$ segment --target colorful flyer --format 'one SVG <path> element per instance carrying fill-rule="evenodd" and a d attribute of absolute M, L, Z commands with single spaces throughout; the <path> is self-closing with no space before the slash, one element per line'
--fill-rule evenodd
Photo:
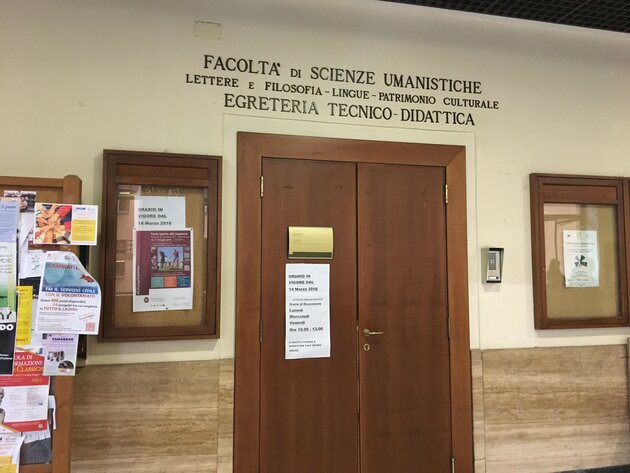
<path fill-rule="evenodd" d="M 35 203 L 34 244 L 64 244 L 87 245 L 96 245 L 96 234 L 98 207 L 91 205 L 77 205 L 46 203 Z"/>
<path fill-rule="evenodd" d="M 17 286 L 17 290 L 19 295 L 17 315 L 17 328 L 16 345 L 22 347 L 30 345 L 31 341 L 32 319 L 33 291 L 33 286 Z"/>
<path fill-rule="evenodd" d="M 94 335 L 98 334 L 101 302 L 101 290 L 99 285 L 85 269 L 79 260 L 72 252 L 60 252 L 55 261 L 46 261 L 39 289 L 39 297 L 35 322 L 35 331 L 46 333 L 70 333 Z M 64 261 L 59 261 L 60 256 Z"/>
<path fill-rule="evenodd" d="M 193 301 L 193 229 L 157 231 L 134 231 L 133 275 L 134 287 L 133 312 L 180 310 L 192 309 Z"/>
<path fill-rule="evenodd" d="M 15 310 L 9 307 L 0 307 L 0 375 L 12 375 L 14 370 L 14 356 L 16 340 L 17 326 L 17 314 Z"/>
<path fill-rule="evenodd" d="M 72 221 L 72 205 L 41 203 L 35 203 L 34 244 L 70 244 L 70 240 Z"/>
<path fill-rule="evenodd" d="M 48 412 L 49 377 L 43 375 L 44 360 L 43 356 L 25 351 L 15 351 L 15 366 L 14 375 L 0 378 L 0 431 L 27 432 L 44 430 L 48 428 L 47 416 Z"/>
<path fill-rule="evenodd" d="M 75 374 L 77 355 L 77 351 L 79 335 L 75 334 L 44 334 L 43 339 L 44 375 L 51 376 L 72 376 Z"/>

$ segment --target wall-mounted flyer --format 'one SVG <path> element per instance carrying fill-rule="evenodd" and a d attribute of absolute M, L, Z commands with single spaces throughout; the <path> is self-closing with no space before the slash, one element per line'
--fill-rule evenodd
<path fill-rule="evenodd" d="M 34 244 L 41 244 L 96 245 L 98 207 L 94 205 L 77 205 L 50 203 L 35 203 Z"/>
<path fill-rule="evenodd" d="M 181 310 L 193 309 L 193 232 L 191 228 L 183 230 L 153 231 L 134 231 L 133 274 L 134 293 L 133 300 L 133 312 Z"/>
<path fill-rule="evenodd" d="M 329 285 L 330 264 L 287 264 L 286 269 L 285 312 L 286 316 L 285 327 L 285 359 L 319 358 L 330 357 L 331 344 L 330 339 L 330 318 Z"/>
<path fill-rule="evenodd" d="M 70 333 L 94 335 L 98 335 L 101 301 L 101 290 L 99 285 L 84 268 L 78 258 L 71 252 L 60 252 L 53 261 L 46 261 L 44 268 L 39 290 L 39 298 L 35 320 L 35 331 L 47 333 Z"/>
<path fill-rule="evenodd" d="M 49 376 L 72 376 L 75 374 L 77 355 L 78 339 L 79 335 L 75 334 L 44 334 L 43 339 L 44 375 Z"/>
<path fill-rule="evenodd" d="M 598 238 L 597 231 L 593 230 L 563 230 L 563 236 L 565 283 L 565 287 L 599 287 L 599 271 Z"/>
<path fill-rule="evenodd" d="M 33 295 L 33 286 L 17 286 L 18 295 L 19 295 L 18 301 L 17 320 L 18 320 L 15 344 L 22 347 L 30 345 L 31 341 L 32 319 Z"/>
<path fill-rule="evenodd" d="M 48 412 L 49 377 L 43 375 L 44 358 L 40 355 L 25 351 L 15 351 L 15 371 L 13 376 L 0 378 L 0 431 L 26 432 L 47 430 L 48 426 L 47 416 Z"/>

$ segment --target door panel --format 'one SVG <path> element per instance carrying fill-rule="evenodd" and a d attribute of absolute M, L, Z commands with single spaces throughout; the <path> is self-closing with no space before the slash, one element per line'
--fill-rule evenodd
<path fill-rule="evenodd" d="M 370 343 L 370 351 L 360 350 L 361 473 L 410 472 L 444 473 L 450 471 L 451 441 L 449 350 L 447 331 L 447 292 L 445 212 L 443 194 L 445 177 L 443 168 L 397 165 L 358 164 L 358 255 L 360 344 Z M 385 333 L 366 337 L 362 334 L 364 329 Z"/>
<path fill-rule="evenodd" d="M 263 324 L 263 342 L 261 346 L 260 427 L 260 473 L 358 473 L 358 404 L 357 377 L 356 202 L 356 165 L 352 163 L 328 163 L 287 159 L 263 158 L 264 194 L 262 201 L 262 266 L 261 270 L 262 292 L 261 308 Z M 284 360 L 285 318 L 285 264 L 316 261 L 287 260 L 287 227 L 292 226 L 332 226 L 334 233 L 334 260 L 318 262 L 330 265 L 331 358 L 292 360 Z M 260 270 L 254 265 L 252 271 Z"/>
<path fill-rule="evenodd" d="M 460 146 L 416 144 L 246 133 L 238 133 L 238 210 L 234 469 L 239 473 L 356 473 L 361 465 L 361 473 L 444 473 L 450 471 L 449 457 L 455 458 L 458 473 L 471 473 L 473 469 L 466 237 L 465 149 Z M 288 225 L 335 225 L 335 253 L 331 273 L 332 359 L 284 361 L 284 270 Z M 371 337 L 371 352 L 363 352 L 364 335 L 349 335 L 358 323 L 358 279 L 361 285 L 361 328 L 385 331 L 383 338 Z M 451 195 L 446 216 L 441 194 L 446 175 Z M 361 179 L 361 205 L 354 192 L 340 192 Z M 449 346 L 446 337 L 446 299 L 453 327 Z M 265 176 L 265 195 L 261 200 L 258 189 L 261 170 Z M 264 342 L 259 344 L 259 320 L 265 319 Z M 430 179 L 417 174 L 412 165 L 429 172 Z M 358 417 L 359 387 L 361 391 L 361 432 Z M 448 295 L 444 286 L 448 262 Z M 401 233 L 421 233 L 406 239 Z M 360 262 L 356 238 L 361 239 Z M 411 353 L 391 351 L 398 346 Z M 341 167 L 319 167 L 342 162 Z M 396 283 L 396 273 L 406 277 Z M 387 166 L 364 167 L 385 162 Z M 340 237 L 354 232 L 352 238 Z"/>

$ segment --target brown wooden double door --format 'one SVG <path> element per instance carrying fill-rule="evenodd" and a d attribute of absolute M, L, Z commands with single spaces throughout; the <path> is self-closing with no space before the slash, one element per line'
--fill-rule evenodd
<path fill-rule="evenodd" d="M 445 190 L 445 167 L 263 158 L 264 193 L 261 220 L 261 305 L 259 473 L 445 473 L 451 470 L 451 401 L 449 356 Z M 291 360 L 284 359 L 285 313 L 285 265 L 290 262 L 330 264 L 330 314 L 331 358 Z M 334 227 L 334 258 L 328 262 L 287 260 L 287 226 Z M 365 330 L 383 334 L 364 335 Z"/>

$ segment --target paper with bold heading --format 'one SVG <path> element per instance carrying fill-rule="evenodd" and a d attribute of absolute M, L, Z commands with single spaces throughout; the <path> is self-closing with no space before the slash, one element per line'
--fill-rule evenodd
<path fill-rule="evenodd" d="M 133 279 L 134 291 L 132 307 L 133 312 L 181 310 L 188 310 L 193 308 L 193 277 L 194 273 L 193 258 L 193 229 L 183 230 L 149 231 L 143 230 L 134 232 L 133 271 Z"/>
<path fill-rule="evenodd" d="M 598 245 L 598 236 L 596 230 L 563 230 L 564 266 L 566 287 L 599 287 L 599 268 Z"/>
<path fill-rule="evenodd" d="M 98 207 L 93 205 L 76 205 L 52 203 L 35 203 L 34 244 L 61 244 L 84 245 L 96 245 L 96 236 Z"/>
<path fill-rule="evenodd" d="M 289 238 L 288 259 L 332 259 L 333 255 L 333 247 L 334 243 L 332 227 L 307 227 L 289 226 L 288 229 Z"/>
<path fill-rule="evenodd" d="M 98 335 L 101 303 L 101 290 L 99 285 L 92 276 L 88 273 L 74 254 L 69 252 L 61 252 L 53 256 L 54 260 L 46 261 L 40 285 L 35 325 L 36 332 L 55 333 L 70 333 L 94 335 Z"/>
<path fill-rule="evenodd" d="M 330 320 L 329 285 L 330 264 L 286 264 L 286 303 L 285 312 L 286 316 L 285 333 L 285 359 L 319 358 L 330 357 Z"/>
<path fill-rule="evenodd" d="M 134 199 L 134 228 L 137 230 L 151 230 L 182 229 L 186 228 L 185 219 L 186 214 L 185 210 L 185 197 L 159 196 L 141 196 Z"/>
<path fill-rule="evenodd" d="M 0 378 L 0 432 L 25 432 L 46 430 L 48 426 L 47 416 L 48 412 L 49 377 L 43 375 L 44 358 L 40 355 L 25 351 L 15 351 L 15 368 L 14 375 Z"/>

